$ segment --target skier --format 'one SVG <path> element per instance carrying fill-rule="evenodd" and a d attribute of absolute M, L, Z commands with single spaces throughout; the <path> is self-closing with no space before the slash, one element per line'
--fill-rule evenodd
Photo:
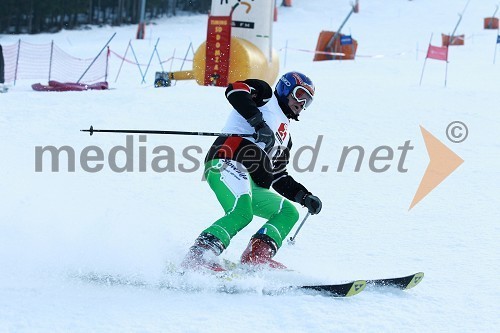
<path fill-rule="evenodd" d="M 183 269 L 209 269 L 215 271 L 225 270 L 218 262 L 217 258 L 229 245 L 232 238 L 241 230 L 251 222 L 254 215 L 268 220 L 252 237 L 241 257 L 241 263 L 261 267 L 283 269 L 287 266 L 272 259 L 299 218 L 299 214 L 296 208 L 289 200 L 305 206 L 311 214 L 318 214 L 322 207 L 321 200 L 289 175 L 286 168 L 289 159 L 292 143 L 289 131 L 290 119 L 298 120 L 299 116 L 312 102 L 315 90 L 313 83 L 307 76 L 298 72 L 288 72 L 281 77 L 274 90 L 264 81 L 256 79 L 249 79 L 232 83 L 226 89 L 226 97 L 234 109 L 230 115 L 223 130 L 224 133 L 255 133 L 253 137 L 219 136 L 212 145 L 205 159 L 205 178 L 225 211 L 225 215 L 202 232 L 190 248 L 182 263 Z M 276 192 L 270 190 L 271 185 Z"/>

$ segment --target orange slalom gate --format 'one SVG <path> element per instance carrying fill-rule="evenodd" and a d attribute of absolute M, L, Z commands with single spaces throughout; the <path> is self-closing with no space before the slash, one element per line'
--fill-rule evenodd
<path fill-rule="evenodd" d="M 450 35 L 448 35 L 442 34 L 442 46 L 457 46 L 464 45 L 465 35 L 461 35 L 453 36 L 453 38 L 450 44 Z"/>
<path fill-rule="evenodd" d="M 484 29 L 499 29 L 499 19 L 495 17 L 489 17 L 484 19 Z"/>
<path fill-rule="evenodd" d="M 317 44 L 316 49 L 317 52 L 325 52 L 342 53 L 345 55 L 332 55 L 320 53 L 316 53 L 314 57 L 313 61 L 334 60 L 354 60 L 358 44 L 356 40 L 352 38 L 352 44 L 348 45 L 341 45 L 340 41 L 343 34 L 338 34 L 335 40 L 332 44 L 330 48 L 326 48 L 331 39 L 335 36 L 335 32 L 329 31 L 321 31 L 320 35 L 319 35 Z"/>

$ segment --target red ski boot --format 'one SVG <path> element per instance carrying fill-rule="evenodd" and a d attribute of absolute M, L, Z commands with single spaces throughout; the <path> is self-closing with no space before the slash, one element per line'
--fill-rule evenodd
<path fill-rule="evenodd" d="M 181 265 L 183 269 L 200 271 L 198 270 L 210 270 L 216 272 L 222 272 L 227 271 L 218 263 L 217 256 L 221 254 L 224 249 L 224 246 L 217 237 L 207 233 L 202 233 L 195 241 L 194 245 L 191 246 Z"/>
<path fill-rule="evenodd" d="M 247 247 L 243 253 L 241 257 L 241 263 L 250 265 L 266 267 L 266 266 L 275 269 L 287 269 L 287 267 L 281 263 L 274 260 L 271 258 L 277 253 L 277 246 L 275 242 L 268 236 L 263 234 L 253 235 Z"/>

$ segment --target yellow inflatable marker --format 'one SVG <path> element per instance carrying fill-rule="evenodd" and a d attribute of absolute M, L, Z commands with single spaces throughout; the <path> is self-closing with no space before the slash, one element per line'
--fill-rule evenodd
<path fill-rule="evenodd" d="M 261 79 L 267 82 L 272 86 L 277 78 L 279 70 L 279 58 L 277 52 L 273 49 L 272 56 L 272 62 L 269 64 L 261 51 L 256 46 L 249 42 L 240 38 L 232 37 L 231 39 L 229 73 L 228 81 L 232 82 L 249 78 L 256 78 Z M 171 80 L 190 80 L 195 79 L 198 84 L 203 85 L 205 76 L 206 42 L 203 42 L 199 47 L 195 53 L 193 61 L 193 69 L 190 71 L 180 71 L 168 73 Z"/>
<path fill-rule="evenodd" d="M 208 23 L 207 40 L 199 46 L 193 58 L 193 68 L 189 71 L 181 71 L 166 73 L 158 72 L 155 81 L 155 86 L 169 86 L 171 80 L 194 80 L 201 85 L 210 85 L 225 86 L 231 82 L 253 78 L 261 79 L 273 86 L 278 75 L 279 69 L 279 57 L 277 51 L 272 48 L 272 27 L 274 8 L 274 2 L 251 3 L 241 2 L 234 6 L 225 2 L 213 1 Z M 229 59 L 226 58 L 229 52 Z"/>

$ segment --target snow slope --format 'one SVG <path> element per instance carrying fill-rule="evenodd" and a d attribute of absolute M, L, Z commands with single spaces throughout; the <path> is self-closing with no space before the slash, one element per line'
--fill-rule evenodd
<path fill-rule="evenodd" d="M 444 84 L 445 63 L 428 59 L 422 87 L 419 80 L 430 35 L 434 45 L 440 45 L 440 33 L 451 33 L 467 1 L 412 1 L 376 0 L 360 2 L 360 13 L 352 16 L 343 29 L 359 41 L 358 59 L 347 62 L 312 62 L 312 53 L 280 50 L 281 73 L 295 69 L 308 74 L 317 86 L 315 102 L 292 127 L 296 148 L 316 144 L 319 134 L 323 138 L 314 172 L 290 172 L 323 200 L 323 211 L 306 222 L 294 246 L 284 245 L 276 258 L 304 275 L 290 275 L 291 282 L 337 282 L 358 278 L 392 277 L 422 271 L 426 274 L 422 284 L 406 293 L 392 290 L 368 291 L 347 300 L 305 295 L 264 296 L 257 293 L 231 295 L 215 293 L 210 281 L 199 280 L 205 288 L 199 292 L 168 291 L 150 287 L 163 279 L 166 263 L 179 263 L 196 236 L 222 213 L 209 187 L 201 181 L 202 171 L 180 172 L 180 165 L 193 170 L 195 165 L 181 154 L 186 147 L 196 145 L 202 150 L 189 153 L 201 162 L 213 138 L 147 135 L 147 143 L 134 136 L 134 172 L 114 173 L 107 163 L 101 172 L 85 172 L 78 161 L 83 148 L 97 144 L 107 157 L 114 146 L 127 144 L 125 135 L 97 134 L 91 137 L 78 130 L 90 127 L 200 131 L 219 131 L 229 110 L 222 88 L 206 88 L 185 80 L 169 88 L 153 89 L 151 73 L 143 86 L 136 66 L 125 65 L 117 83 L 113 82 L 121 61 L 111 57 L 110 91 L 43 93 L 31 91 L 30 82 L 20 82 L 0 97 L 0 175 L 0 332 L 244 332 L 270 330 L 294 332 L 442 332 L 494 331 L 500 323 L 498 317 L 499 207 L 499 64 L 493 65 L 496 31 L 482 30 L 482 20 L 495 10 L 494 0 L 471 1 L 456 33 L 466 35 L 465 46 L 450 48 L 447 88 Z M 274 32 L 274 46 L 313 50 L 320 30 L 336 30 L 350 9 L 348 1 L 296 0 L 291 8 L 281 8 Z M 133 41 L 141 63 L 147 63 L 156 39 L 160 38 L 159 51 L 163 58 L 184 55 L 191 41 L 196 49 L 206 36 L 206 15 L 159 19 L 149 30 L 150 40 Z M 11 44 L 20 39 L 34 43 L 46 43 L 53 39 L 65 51 L 83 58 L 95 55 L 114 32 L 118 32 L 110 48 L 123 54 L 136 26 L 24 36 L 0 35 L 0 43 Z M 429 161 L 419 125 L 425 128 L 462 158 L 465 162 L 412 210 L 407 211 Z M 63 157 L 60 172 L 50 172 L 50 159 L 44 159 L 44 172 L 35 172 L 35 146 L 72 146 L 76 156 L 75 172 L 68 172 Z M 148 287 L 94 284 L 79 278 L 93 272 L 137 278 L 152 284 Z M 156 173 L 151 167 L 154 148 L 167 145 L 175 151 L 174 172 Z M 264 221 L 257 218 L 235 238 L 223 256 L 237 261 L 248 240 Z M 388 172 L 372 173 L 368 163 L 369 154 L 379 146 L 390 146 L 395 152 L 393 161 L 377 161 L 377 167 L 390 163 Z M 360 145 L 367 151 L 359 172 L 354 172 L 355 160 L 350 156 L 342 172 L 336 172 L 344 146 Z M 468 125 L 469 135 L 465 142 L 456 145 L 448 140 L 444 131 L 450 122 L 459 120 Z M 404 161 L 405 173 L 398 172 L 399 147 L 409 140 L 414 148 Z M 146 172 L 138 171 L 141 146 L 147 157 Z M 303 153 L 297 163 L 302 169 L 308 165 L 311 154 Z M 256 289 L 274 281 L 248 281 Z M 175 61 L 172 69 L 179 69 L 181 62 Z M 126 163 L 122 155 L 117 165 Z"/>

